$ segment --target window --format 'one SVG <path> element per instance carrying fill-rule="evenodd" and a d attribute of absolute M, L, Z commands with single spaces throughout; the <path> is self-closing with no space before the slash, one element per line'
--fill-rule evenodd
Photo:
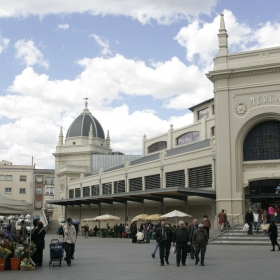
<path fill-rule="evenodd" d="M 22 182 L 26 182 L 26 176 L 24 175 L 20 175 L 20 181 Z"/>
<path fill-rule="evenodd" d="M 91 196 L 90 195 L 90 188 L 88 185 L 87 187 L 83 187 L 83 197 Z"/>
<path fill-rule="evenodd" d="M 104 183 L 106 184 L 102 184 L 102 187 L 103 195 L 108 194 L 112 194 L 112 183 Z"/>
<path fill-rule="evenodd" d="M 26 194 L 26 188 L 20 188 L 19 191 L 20 194 Z"/>
<path fill-rule="evenodd" d="M 185 187 L 185 170 L 177 170 L 179 171 L 175 171 L 166 173 L 166 188 L 171 187 Z"/>
<path fill-rule="evenodd" d="M 280 121 L 266 121 L 255 125 L 247 135 L 244 142 L 243 149 L 243 155 L 244 161 L 270 160 L 280 159 Z"/>
<path fill-rule="evenodd" d="M 12 188 L 5 188 L 5 193 L 12 193 Z"/>
<path fill-rule="evenodd" d="M 137 178 L 129 179 L 129 189 L 130 193 L 132 191 L 142 191 L 142 177 Z"/>
<path fill-rule="evenodd" d="M 118 181 L 114 182 L 114 193 L 120 193 L 125 192 L 125 180 L 121 180 L 123 181 Z"/>
<path fill-rule="evenodd" d="M 54 187 L 45 187 L 45 194 L 48 195 L 54 195 Z"/>
<path fill-rule="evenodd" d="M 202 119 L 204 116 L 209 117 L 209 108 L 204 108 L 206 109 L 203 109 L 199 111 L 198 112 L 198 120 Z"/>
<path fill-rule="evenodd" d="M 52 183 L 52 178 L 50 177 L 46 177 L 46 181 L 45 184 L 47 185 L 51 185 Z"/>
<path fill-rule="evenodd" d="M 160 174 L 154 174 L 156 175 L 146 176 L 145 179 L 145 188 L 146 190 L 160 188 L 161 186 Z"/>
<path fill-rule="evenodd" d="M 69 198 L 74 198 L 74 189 L 70 189 L 72 190 L 69 190 Z"/>
<path fill-rule="evenodd" d="M 177 145 L 181 145 L 190 143 L 196 141 L 200 140 L 199 139 L 199 132 L 197 131 L 192 131 L 194 132 L 189 132 L 185 134 L 184 134 L 177 138 Z"/>
<path fill-rule="evenodd" d="M 94 185 L 92 186 L 91 187 L 91 194 L 92 196 L 96 196 L 99 195 L 99 185 Z"/>
<path fill-rule="evenodd" d="M 81 192 L 80 188 L 76 188 L 75 191 L 75 198 L 81 197 Z"/>
<path fill-rule="evenodd" d="M 42 202 L 40 201 L 35 201 L 35 207 L 36 209 L 40 209 L 42 206 Z"/>
<path fill-rule="evenodd" d="M 43 182 L 43 178 L 41 177 L 36 177 L 36 182 L 38 183 L 42 183 Z"/>
<path fill-rule="evenodd" d="M 36 195 L 42 195 L 42 188 L 36 188 Z"/>
<path fill-rule="evenodd" d="M 199 188 L 212 187 L 212 170 L 211 165 L 206 165 L 208 166 L 203 166 L 196 168 L 189 169 L 189 187 L 192 188 Z"/>
<path fill-rule="evenodd" d="M 211 136 L 215 136 L 215 126 L 214 126 L 212 127 L 211 128 Z"/>
<path fill-rule="evenodd" d="M 155 143 L 148 147 L 148 153 L 150 153 L 165 149 L 167 149 L 167 141 L 160 141 L 156 143 Z"/>
<path fill-rule="evenodd" d="M 3 181 L 5 180 L 5 175 L 0 175 L 0 180 Z"/>
<path fill-rule="evenodd" d="M 6 181 L 12 181 L 13 180 L 13 176 L 11 175 L 6 175 Z"/>

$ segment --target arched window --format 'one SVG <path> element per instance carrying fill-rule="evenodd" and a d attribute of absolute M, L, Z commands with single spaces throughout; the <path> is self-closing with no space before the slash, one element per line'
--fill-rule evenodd
<path fill-rule="evenodd" d="M 260 123 L 255 126 L 251 130 L 247 135 L 244 142 L 243 149 L 243 155 L 244 161 L 270 160 L 280 159 L 280 121 L 266 121 L 261 123 Z"/>
<path fill-rule="evenodd" d="M 192 131 L 194 132 L 189 132 L 185 134 L 184 134 L 177 138 L 177 145 L 181 145 L 190 143 L 196 141 L 200 140 L 199 139 L 199 131 Z"/>
<path fill-rule="evenodd" d="M 148 153 L 152 153 L 160 150 L 167 149 L 167 141 L 160 141 L 156 143 L 155 143 L 148 147 Z"/>

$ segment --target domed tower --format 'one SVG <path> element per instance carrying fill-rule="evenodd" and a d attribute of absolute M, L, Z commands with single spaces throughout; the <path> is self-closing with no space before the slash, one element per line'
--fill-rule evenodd
<path fill-rule="evenodd" d="M 55 158 L 55 199 L 66 199 L 68 196 L 68 191 L 67 187 L 69 180 L 73 180 L 81 178 L 81 176 L 86 176 L 91 174 L 92 166 L 92 154 L 107 154 L 112 153 L 110 146 L 110 138 L 108 130 L 106 140 L 105 137 L 104 131 L 100 123 L 91 113 L 88 108 L 88 103 L 86 97 L 85 107 L 81 114 L 72 122 L 66 134 L 65 144 L 62 138 L 64 138 L 62 128 L 60 129 L 58 145 L 56 146 L 56 150 L 53 154 Z M 64 209 L 56 208 L 54 210 L 53 217 L 57 218 L 64 215 Z M 81 186 L 80 193 L 82 196 L 83 186 Z"/>

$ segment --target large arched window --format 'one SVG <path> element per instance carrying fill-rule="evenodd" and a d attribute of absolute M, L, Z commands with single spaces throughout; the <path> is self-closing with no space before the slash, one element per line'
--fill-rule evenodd
<path fill-rule="evenodd" d="M 152 153 L 160 150 L 167 149 L 167 141 L 160 141 L 156 143 L 155 143 L 148 147 L 148 153 Z"/>
<path fill-rule="evenodd" d="M 185 134 L 184 134 L 177 138 L 177 145 L 181 145 L 190 143 L 196 141 L 200 140 L 199 139 L 199 131 L 192 131 L 194 132 L 189 132 Z"/>
<path fill-rule="evenodd" d="M 243 155 L 244 161 L 270 160 L 280 159 L 280 121 L 266 121 L 261 123 L 260 123 L 255 126 L 251 130 L 247 135 L 244 142 L 243 149 Z"/>

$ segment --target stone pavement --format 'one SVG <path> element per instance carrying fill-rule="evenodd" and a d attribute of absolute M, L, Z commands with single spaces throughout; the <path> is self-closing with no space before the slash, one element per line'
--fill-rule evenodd
<path fill-rule="evenodd" d="M 158 252 L 155 259 L 151 258 L 151 253 L 156 242 L 152 240 L 150 244 L 132 244 L 130 239 L 101 238 L 89 237 L 87 240 L 79 235 L 76 246 L 75 260 L 72 260 L 72 266 L 69 268 L 64 260 L 61 267 L 49 267 L 49 246 L 50 240 L 58 237 L 53 234 L 46 235 L 46 248 L 44 251 L 44 258 L 43 267 L 39 267 L 34 271 L 8 271 L 0 272 L 1 279 L 12 280 L 28 280 L 36 278 L 40 280 L 51 279 L 57 280 L 82 279 L 104 279 L 125 280 L 130 279 L 135 280 L 139 279 L 143 280 L 150 279 L 160 280 L 169 279 L 227 279 L 274 279 L 278 278 L 278 272 L 277 268 L 279 264 L 280 251 L 270 252 L 271 247 L 260 246 L 256 247 L 240 246 L 220 246 L 212 245 L 207 247 L 205 262 L 206 267 L 194 266 L 194 260 L 187 258 L 186 267 L 176 267 L 175 255 L 170 255 L 170 265 L 161 267 L 159 259 Z"/>

